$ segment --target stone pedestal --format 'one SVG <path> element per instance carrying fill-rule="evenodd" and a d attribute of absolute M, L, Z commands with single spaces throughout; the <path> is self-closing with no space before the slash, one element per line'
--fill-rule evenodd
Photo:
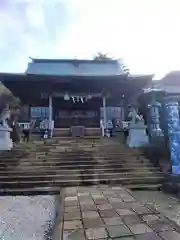
<path fill-rule="evenodd" d="M 144 121 L 142 117 L 143 116 L 138 115 L 136 109 L 134 108 L 132 108 L 128 115 L 131 120 L 128 128 L 129 132 L 127 140 L 127 145 L 132 148 L 141 147 L 147 146 L 149 142 L 149 139 L 146 132 L 146 124 L 145 126 Z"/>
<path fill-rule="evenodd" d="M 83 126 L 72 126 L 71 129 L 72 137 L 84 137 L 85 133 L 85 127 Z"/>
<path fill-rule="evenodd" d="M 146 130 L 146 126 L 141 124 L 132 126 L 129 127 L 129 134 L 127 140 L 127 145 L 132 148 L 141 147 L 147 146 L 149 142 L 148 135 L 147 137 Z"/>
<path fill-rule="evenodd" d="M 10 133 L 12 130 L 12 129 L 7 127 L 1 126 L 0 127 L 0 150 L 11 150 L 13 146 L 13 143 L 11 138 L 10 137 Z"/>

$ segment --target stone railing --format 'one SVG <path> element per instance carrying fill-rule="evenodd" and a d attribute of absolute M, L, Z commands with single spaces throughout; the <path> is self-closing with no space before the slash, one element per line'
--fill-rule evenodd
<path fill-rule="evenodd" d="M 50 134 L 51 136 L 53 135 L 54 125 L 54 121 L 49 122 L 49 120 L 44 120 L 40 122 L 39 125 L 39 130 L 43 130 L 48 129 L 50 130 Z M 26 130 L 30 130 L 32 127 L 32 123 L 30 122 L 20 122 L 18 123 L 21 128 L 21 129 Z"/>
<path fill-rule="evenodd" d="M 17 124 L 21 127 L 21 129 L 25 130 L 25 129 L 29 130 L 30 128 L 30 122 L 22 122 Z"/>

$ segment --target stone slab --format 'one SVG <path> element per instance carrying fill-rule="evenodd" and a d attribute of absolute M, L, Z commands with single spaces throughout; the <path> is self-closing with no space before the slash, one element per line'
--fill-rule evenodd
<path fill-rule="evenodd" d="M 138 216 L 136 215 L 124 215 L 126 216 L 122 216 L 122 218 L 123 222 L 127 225 L 136 223 L 140 223 L 144 221 Z"/>
<path fill-rule="evenodd" d="M 102 226 L 104 226 L 104 224 L 101 218 L 99 217 L 97 218 L 91 218 L 93 219 L 87 218 L 83 219 L 83 224 L 85 229 L 88 228 L 94 228 Z"/>
<path fill-rule="evenodd" d="M 102 210 L 98 212 L 101 214 L 99 215 L 103 218 L 104 218 L 108 217 L 106 218 L 111 217 L 116 217 L 114 216 L 118 217 L 118 213 L 117 215 L 116 211 L 112 210 Z"/>
<path fill-rule="evenodd" d="M 66 221 L 70 220 L 69 221 L 73 220 L 77 220 L 81 219 L 81 215 L 79 211 L 76 211 L 72 212 L 64 213 L 64 220 Z"/>
<path fill-rule="evenodd" d="M 109 226 L 113 225 L 111 226 L 116 225 L 117 226 L 123 224 L 123 222 L 121 218 L 119 217 L 113 217 L 109 218 L 103 218 L 103 220 L 105 224 L 105 225 Z"/>
<path fill-rule="evenodd" d="M 128 226 L 133 234 L 135 235 L 142 234 L 150 232 L 154 232 L 153 231 L 147 224 L 143 223 L 138 223 L 129 225 Z"/>
<path fill-rule="evenodd" d="M 92 228 L 86 229 L 86 236 L 88 240 L 102 239 L 106 239 L 108 235 L 107 236 L 107 232 L 105 228 L 104 227 L 101 227 L 97 228 Z"/>
<path fill-rule="evenodd" d="M 159 232 L 169 231 L 174 230 L 172 226 L 169 221 L 157 220 L 155 221 L 151 223 L 150 222 L 150 227 L 156 232 L 158 233 Z"/>
<path fill-rule="evenodd" d="M 135 215 L 137 214 L 133 211 L 134 210 L 129 209 L 117 209 L 117 213 L 121 216 L 125 216 L 132 215 L 130 216 Z"/>
<path fill-rule="evenodd" d="M 64 231 L 63 234 L 63 240 L 72 240 L 70 239 L 77 240 L 86 240 L 84 232 L 84 230 L 80 229 L 82 230 L 71 231 L 73 230 L 69 231 Z"/>
<path fill-rule="evenodd" d="M 180 238 L 180 233 L 179 233 L 175 231 L 170 231 L 166 232 L 163 232 L 159 234 L 161 236 L 163 240 L 179 240 Z"/>
<path fill-rule="evenodd" d="M 161 236 L 159 236 L 155 233 L 144 233 L 146 234 L 141 234 L 136 236 L 136 240 L 161 240 L 163 239 L 159 237 Z"/>
<path fill-rule="evenodd" d="M 92 219 L 100 217 L 99 216 L 98 212 L 96 211 L 85 211 L 87 212 L 82 212 L 82 216 L 83 218 Z"/>
<path fill-rule="evenodd" d="M 75 239 L 81 240 L 102 239 L 141 240 L 180 240 L 180 234 L 174 226 L 175 223 L 162 216 L 158 211 L 152 209 L 148 204 L 144 204 L 137 200 L 129 190 L 121 186 L 120 188 L 106 185 L 101 188 L 101 184 L 100 186 L 79 187 L 74 189 L 72 188 L 65 189 L 64 207 L 63 220 L 64 218 L 63 229 L 63 239 Z M 107 193 L 112 195 L 111 196 L 106 196 Z"/>
<path fill-rule="evenodd" d="M 110 237 L 113 238 L 122 237 L 129 236 L 133 235 L 127 226 L 123 225 L 118 225 L 120 226 L 111 226 L 107 227 L 107 230 Z"/>
<path fill-rule="evenodd" d="M 64 221 L 64 229 L 66 230 L 70 230 L 82 228 L 82 224 L 81 220 L 76 220 L 72 221 Z"/>

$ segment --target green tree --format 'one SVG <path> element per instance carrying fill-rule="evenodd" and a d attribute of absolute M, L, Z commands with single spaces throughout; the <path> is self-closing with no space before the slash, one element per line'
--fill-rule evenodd
<path fill-rule="evenodd" d="M 108 55 L 104 53 L 98 52 L 96 56 L 95 55 L 94 60 L 99 60 L 103 61 L 108 60 L 112 60 L 114 59 L 108 56 Z"/>
<path fill-rule="evenodd" d="M 3 110 L 8 104 L 10 108 L 11 109 L 15 109 L 20 107 L 20 102 L 19 98 L 15 97 L 10 90 L 5 87 L 4 85 L 0 83 L 0 110 Z"/>
<path fill-rule="evenodd" d="M 108 56 L 108 54 L 104 53 L 98 52 L 96 56 L 95 55 L 94 60 L 106 61 L 113 60 L 117 60 L 113 58 Z M 122 59 L 118 59 L 117 61 L 118 61 L 120 65 L 122 70 L 123 70 L 125 74 L 129 75 L 130 74 L 130 70 L 127 66 Z"/>

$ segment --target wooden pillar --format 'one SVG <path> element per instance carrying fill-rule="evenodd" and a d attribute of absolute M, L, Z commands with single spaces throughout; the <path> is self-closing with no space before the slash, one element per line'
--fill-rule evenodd
<path fill-rule="evenodd" d="M 52 97 L 53 96 L 49 95 L 49 120 L 48 118 L 49 122 L 49 129 L 51 133 L 52 131 L 52 122 L 53 118 L 52 113 L 53 115 L 52 109 L 53 111 L 52 107 L 53 109 L 52 104 Z"/>
<path fill-rule="evenodd" d="M 107 116 L 106 107 L 106 98 L 107 97 L 103 96 L 103 118 L 105 126 L 106 129 L 107 120 Z"/>

